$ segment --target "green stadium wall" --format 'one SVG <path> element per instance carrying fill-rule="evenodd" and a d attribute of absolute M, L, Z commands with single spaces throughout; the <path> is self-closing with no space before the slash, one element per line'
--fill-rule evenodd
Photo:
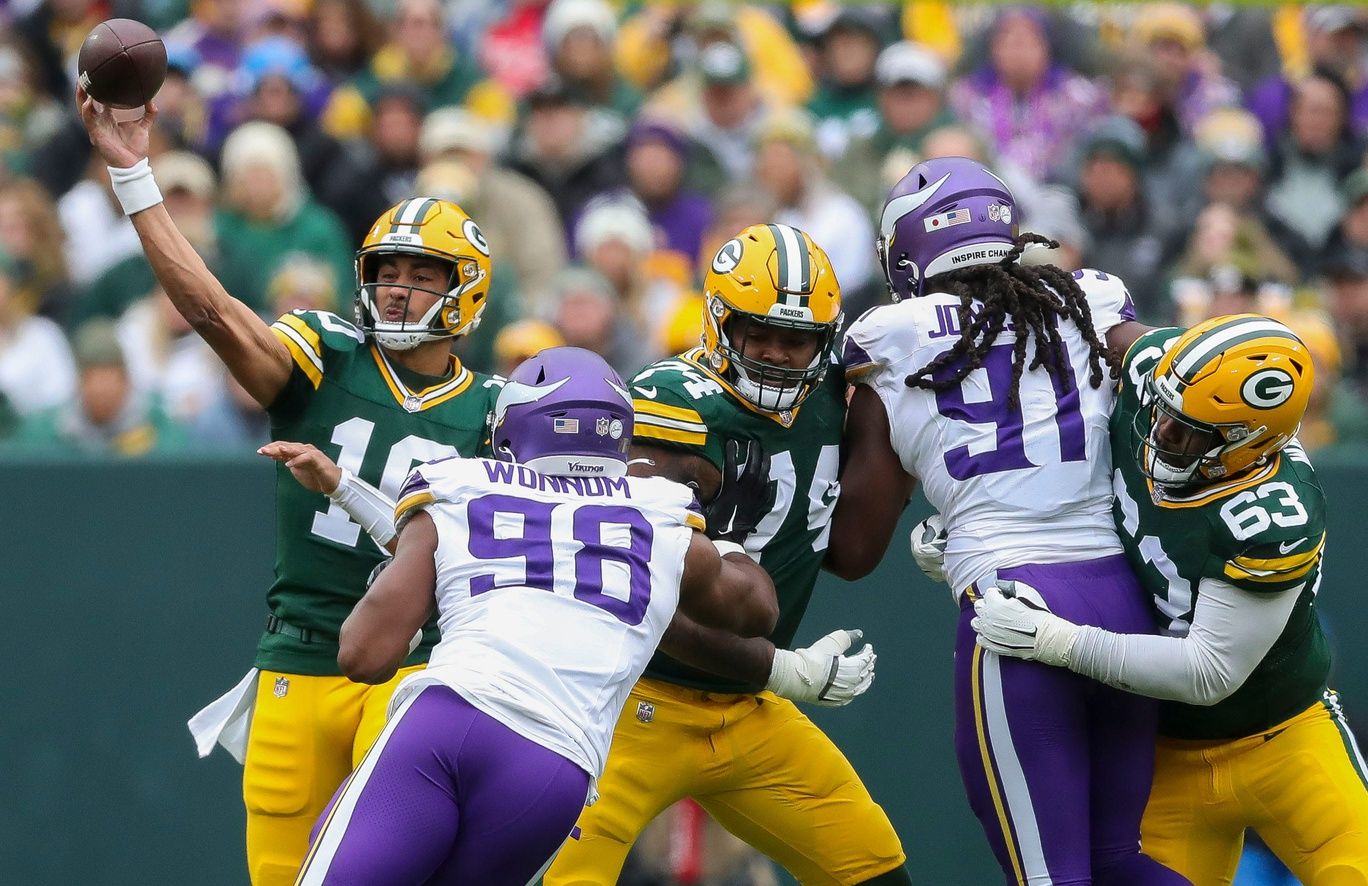
<path fill-rule="evenodd" d="M 0 734 L 0 882 L 28 885 L 193 883 L 199 886 L 246 883 L 239 767 L 222 749 L 199 761 L 184 722 L 202 705 L 233 685 L 251 664 L 273 560 L 272 468 L 262 461 L 188 460 L 124 463 L 26 461 L 0 464 L 5 520 L 4 567 L 0 574 L 0 643 L 7 671 Z M 987 885 L 1001 880 L 960 788 L 952 747 L 951 690 L 954 613 L 947 591 L 926 581 L 910 559 L 905 532 L 927 509 L 919 499 L 878 572 L 853 586 L 824 578 L 798 638 L 806 643 L 837 627 L 862 627 L 879 652 L 879 678 L 869 693 L 847 709 L 809 711 L 850 758 L 901 834 L 915 882 Z M 1321 607 L 1338 654 L 1334 683 L 1344 694 L 1352 722 L 1368 722 L 1368 650 L 1351 638 L 1368 636 L 1368 616 L 1359 583 L 1368 571 L 1368 460 L 1345 459 L 1321 465 L 1321 478 L 1330 495 L 1330 535 Z"/>

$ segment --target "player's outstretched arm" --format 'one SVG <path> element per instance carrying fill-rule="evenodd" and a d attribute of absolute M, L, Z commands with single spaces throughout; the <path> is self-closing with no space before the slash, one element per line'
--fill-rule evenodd
<path fill-rule="evenodd" d="M 176 309 L 213 349 L 252 397 L 263 406 L 270 406 L 290 378 L 292 363 L 288 350 L 252 310 L 228 294 L 176 226 L 160 200 L 147 165 L 149 133 L 157 112 L 155 104 L 149 103 L 141 120 L 124 123 L 115 122 L 110 107 L 101 107 L 78 86 L 75 99 L 91 142 L 111 169 L 115 189 L 131 219 L 153 271 Z"/>
<path fill-rule="evenodd" d="M 765 637 L 775 628 L 779 613 L 777 597 L 773 583 L 767 572 L 743 554 L 724 557 L 713 542 L 700 532 L 694 532 L 686 557 L 680 592 L 680 608 L 698 623 L 745 637 Z"/>
<path fill-rule="evenodd" d="M 304 489 L 325 495 L 339 504 L 352 519 L 364 528 L 379 547 L 391 555 L 395 552 L 397 541 L 394 519 L 396 502 L 351 472 L 340 467 L 330 458 L 311 444 L 286 441 L 275 441 L 258 448 L 257 453 L 285 465 Z"/>
<path fill-rule="evenodd" d="M 421 629 L 435 605 L 437 532 L 435 524 L 427 513 L 419 511 L 408 518 L 400 533 L 395 556 L 374 580 L 342 626 L 339 638 L 338 666 L 353 681 L 372 684 L 383 683 L 391 679 L 411 650 L 412 641 Z"/>
<path fill-rule="evenodd" d="M 823 564 L 827 570 L 848 581 L 866 576 L 876 567 L 884 555 L 900 517 L 915 487 L 916 480 L 905 471 L 891 443 L 888 417 L 880 397 L 867 385 L 856 385 L 849 407 L 841 456 L 840 491 L 832 519 L 830 541 Z"/>

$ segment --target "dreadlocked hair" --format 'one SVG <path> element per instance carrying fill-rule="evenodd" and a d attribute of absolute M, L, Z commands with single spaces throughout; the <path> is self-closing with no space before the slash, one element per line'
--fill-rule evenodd
<path fill-rule="evenodd" d="M 1018 409 L 1020 380 L 1024 369 L 1033 370 L 1042 365 L 1061 382 L 1066 393 L 1073 386 L 1073 373 L 1066 371 L 1066 348 L 1057 327 L 1059 318 L 1069 318 L 1083 333 L 1089 348 L 1090 384 L 1095 389 L 1103 383 L 1103 364 L 1110 368 L 1110 378 L 1119 378 L 1120 360 L 1097 338 L 1086 297 L 1072 274 L 1054 265 L 1023 266 L 1017 261 L 1028 244 L 1039 244 L 1057 249 L 1058 242 L 1034 233 L 1023 233 L 1016 238 L 1013 248 L 997 263 L 971 266 L 948 271 L 927 280 L 927 286 L 958 296 L 959 339 L 951 348 L 905 379 L 906 386 L 939 391 L 958 386 L 970 372 L 982 366 L 986 354 L 1010 319 L 1015 332 L 1009 408 Z M 1034 357 L 1027 367 L 1026 352 L 1030 335 L 1035 334 Z M 959 362 L 953 375 L 937 378 L 939 371 Z M 975 311 L 975 301 L 982 307 Z"/>

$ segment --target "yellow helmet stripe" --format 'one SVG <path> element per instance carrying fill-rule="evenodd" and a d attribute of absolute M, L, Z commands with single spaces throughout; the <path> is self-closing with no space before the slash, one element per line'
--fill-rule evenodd
<path fill-rule="evenodd" d="M 811 261 L 802 232 L 788 225 L 772 223 L 767 225 L 775 241 L 778 252 L 778 288 L 780 297 L 788 305 L 794 307 L 805 307 L 812 287 L 811 276 Z"/>
<path fill-rule="evenodd" d="M 1231 346 L 1262 337 L 1282 338 L 1295 340 L 1295 336 L 1282 323 L 1262 317 L 1251 317 L 1246 319 L 1233 321 L 1223 327 L 1197 337 L 1172 358 L 1171 364 L 1176 375 L 1182 379 L 1187 379 L 1226 349 Z"/>

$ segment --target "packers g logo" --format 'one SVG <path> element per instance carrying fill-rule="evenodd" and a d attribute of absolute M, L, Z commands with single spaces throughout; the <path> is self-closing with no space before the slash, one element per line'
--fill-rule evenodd
<path fill-rule="evenodd" d="M 728 274 L 737 267 L 742 257 L 743 245 L 740 240 L 735 238 L 728 241 L 720 248 L 711 265 L 713 271 L 720 274 Z"/>
<path fill-rule="evenodd" d="M 463 236 L 482 254 L 487 257 L 491 256 L 489 246 L 481 231 L 472 219 L 467 219 L 463 222 L 462 229 Z"/>
<path fill-rule="evenodd" d="M 1294 379 L 1287 371 L 1276 368 L 1266 368 L 1253 373 L 1241 386 L 1240 391 L 1241 397 L 1245 403 L 1257 409 L 1273 409 L 1287 402 L 1292 396 L 1295 386 Z"/>

